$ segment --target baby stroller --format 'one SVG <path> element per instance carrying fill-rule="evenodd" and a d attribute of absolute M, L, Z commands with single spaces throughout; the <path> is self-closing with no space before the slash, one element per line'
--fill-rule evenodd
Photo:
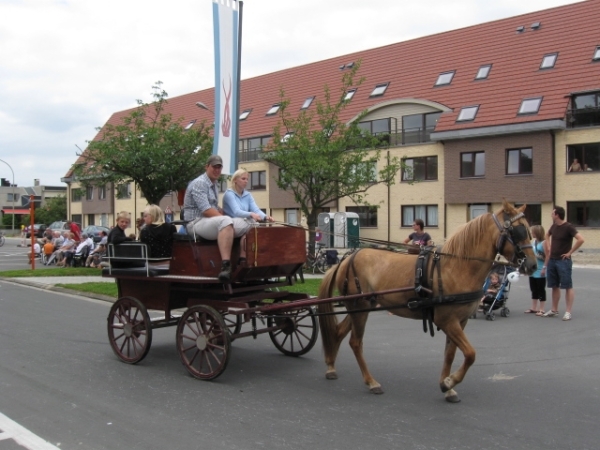
<path fill-rule="evenodd" d="M 492 268 L 483 286 L 484 297 L 482 304 L 482 311 L 486 319 L 491 321 L 495 320 L 495 311 L 499 309 L 501 317 L 509 317 L 510 311 L 506 305 L 511 284 L 511 279 L 515 277 L 514 272 L 518 273 L 517 269 L 508 265 L 495 265 Z M 491 282 L 492 274 L 498 275 L 498 287 L 496 293 L 488 292 Z M 476 318 L 476 312 L 471 318 Z"/>

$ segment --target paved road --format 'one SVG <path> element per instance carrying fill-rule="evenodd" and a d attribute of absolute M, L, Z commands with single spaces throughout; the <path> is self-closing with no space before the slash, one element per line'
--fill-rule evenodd
<path fill-rule="evenodd" d="M 373 313 L 368 324 L 365 353 L 370 369 L 387 392 L 381 396 L 371 395 L 362 383 L 356 363 L 346 343 L 342 347 L 338 365 L 339 381 L 325 381 L 322 355 L 318 348 L 301 358 L 283 357 L 265 336 L 235 341 L 228 369 L 213 383 L 193 380 L 181 366 L 174 343 L 174 328 L 156 330 L 148 358 L 133 367 L 118 361 L 108 345 L 105 329 L 109 303 L 0 281 L 0 386 L 0 413 L 61 449 L 169 449 L 200 448 L 231 449 L 474 449 L 597 449 L 598 377 L 600 370 L 597 296 L 597 270 L 579 268 L 574 276 L 578 289 L 573 321 L 565 322 L 555 318 L 539 318 L 521 313 L 528 305 L 527 279 L 514 284 L 509 303 L 513 315 L 490 322 L 479 319 L 468 323 L 467 332 L 479 353 L 475 364 L 458 390 L 463 403 L 447 405 L 437 386 L 444 338 L 438 333 L 433 339 L 421 332 L 421 323 Z"/>

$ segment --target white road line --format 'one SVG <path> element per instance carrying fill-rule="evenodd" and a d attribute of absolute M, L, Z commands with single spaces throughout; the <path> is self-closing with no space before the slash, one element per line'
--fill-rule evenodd
<path fill-rule="evenodd" d="M 2 431 L 0 434 L 0 440 L 13 439 L 20 445 L 29 450 L 60 450 L 60 448 L 51 444 L 39 437 L 1 413 L 0 414 L 0 430 Z"/>

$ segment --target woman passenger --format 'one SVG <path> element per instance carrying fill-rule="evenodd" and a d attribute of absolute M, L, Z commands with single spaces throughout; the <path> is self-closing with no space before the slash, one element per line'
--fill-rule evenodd
<path fill-rule="evenodd" d="M 140 241 L 144 243 L 148 246 L 149 253 L 149 257 L 154 258 L 171 258 L 173 234 L 178 233 L 175 225 L 164 222 L 164 215 L 162 209 L 158 206 L 154 204 L 150 204 L 145 209 L 143 214 L 144 224 L 140 232 Z"/>

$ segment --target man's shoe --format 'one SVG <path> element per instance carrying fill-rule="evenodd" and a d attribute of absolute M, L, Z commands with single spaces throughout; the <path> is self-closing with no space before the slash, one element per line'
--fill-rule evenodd
<path fill-rule="evenodd" d="M 231 279 L 231 265 L 229 261 L 223 261 L 221 269 L 221 271 L 218 276 L 219 281 L 223 283 L 229 283 Z"/>
<path fill-rule="evenodd" d="M 550 310 L 544 314 L 543 315 L 542 317 L 553 317 L 558 315 L 559 313 L 558 311 L 554 311 Z"/>

